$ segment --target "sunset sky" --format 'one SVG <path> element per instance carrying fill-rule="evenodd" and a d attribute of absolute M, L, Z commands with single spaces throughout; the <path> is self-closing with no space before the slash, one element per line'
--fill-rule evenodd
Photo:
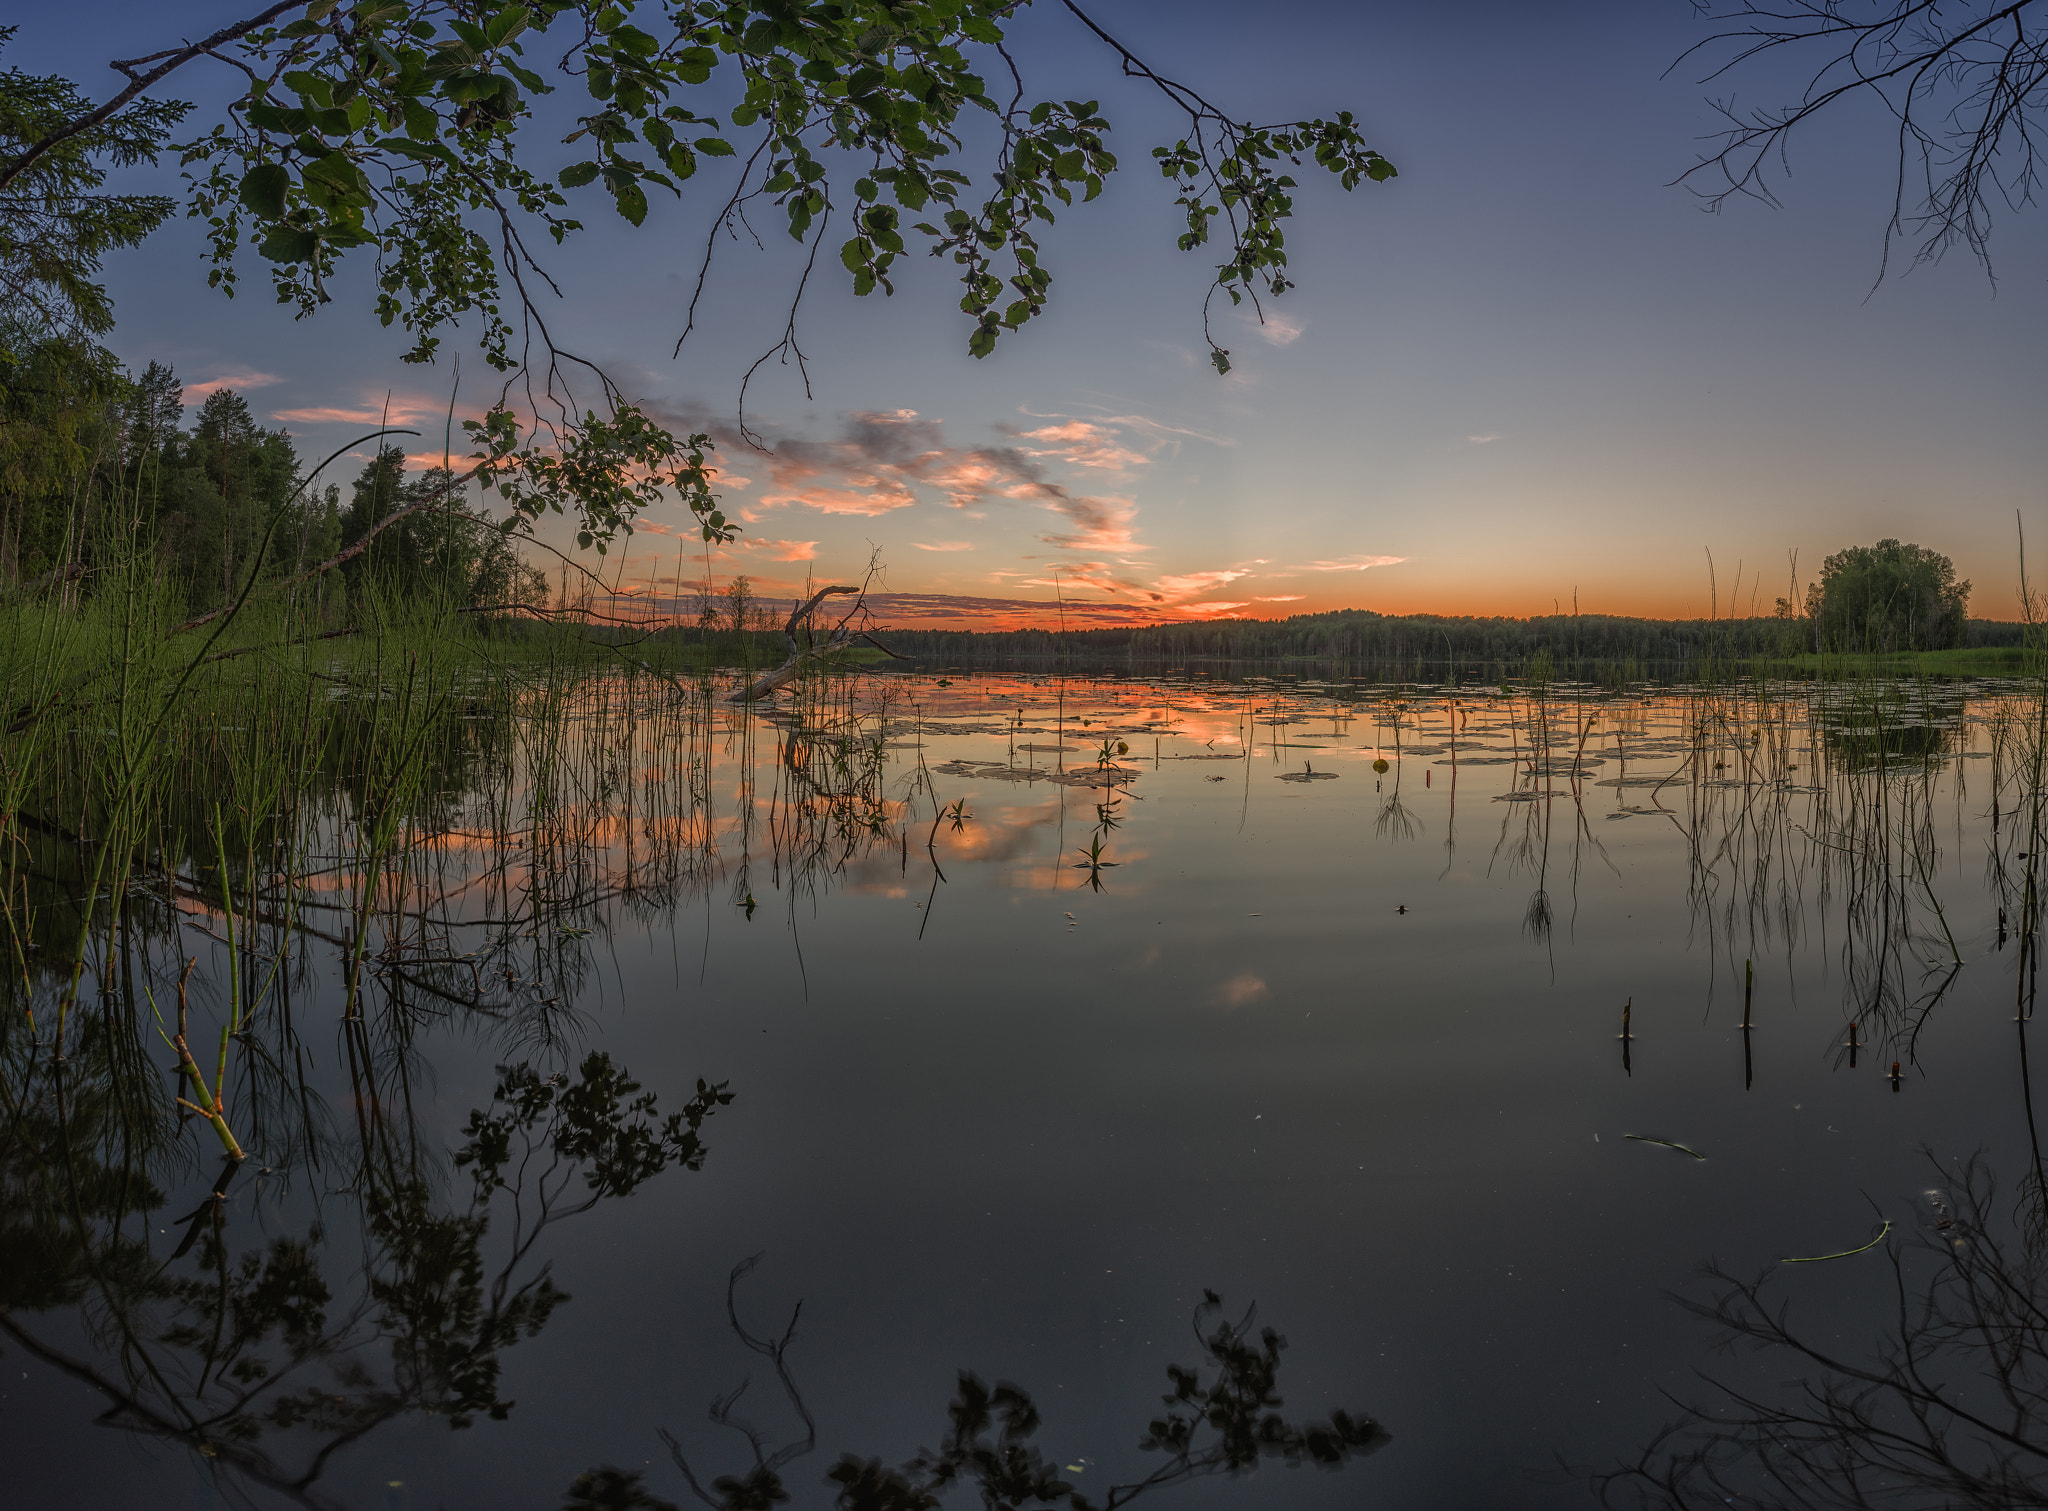
<path fill-rule="evenodd" d="M 1030 96 L 1102 100 L 1126 172 L 1043 239 L 1055 280 L 1050 314 L 975 362 L 947 262 L 916 260 L 893 300 L 853 298 L 828 251 L 799 316 L 813 396 L 789 367 L 763 367 L 747 415 L 772 450 L 746 447 L 732 424 L 741 373 L 779 337 L 801 255 L 763 220 L 768 249 L 722 244 L 701 329 L 670 359 L 720 183 L 703 174 L 634 232 L 593 197 L 581 209 L 591 229 L 545 258 L 566 292 L 551 326 L 659 414 L 720 435 L 725 497 L 747 533 L 708 565 L 718 582 L 743 571 L 770 594 L 857 573 L 878 548 L 892 590 L 944 617 L 943 595 L 983 601 L 970 622 L 1002 622 L 1014 601 L 1122 604 L 1118 615 L 1274 615 L 1338 607 L 1472 613 L 1707 613 L 1711 550 L 1722 609 L 1769 604 L 1839 547 L 1896 535 L 1952 554 L 1982 617 L 2015 615 L 2015 510 L 2047 541 L 2043 217 L 2007 213 L 1995 244 L 1997 286 L 1965 255 L 1876 283 L 1893 168 L 1883 116 L 1846 112 L 1796 148 L 1782 209 L 1742 203 L 1714 217 L 1673 180 L 1715 124 L 1698 62 L 1662 74 L 1705 27 L 1688 0 L 1455 6 L 1099 0 L 1095 14 L 1158 67 L 1261 121 L 1352 108 L 1401 177 L 1351 194 L 1311 181 L 1290 240 L 1297 283 L 1258 326 L 1244 311 L 1218 316 L 1237 369 L 1219 379 L 1204 360 L 1199 321 L 1207 258 L 1176 252 L 1174 210 L 1148 155 L 1176 123 L 1064 12 L 1041 0 L 1013 29 Z M 205 289 L 198 234 L 182 219 L 108 267 L 121 322 L 111 344 L 131 364 L 168 361 L 197 392 L 227 383 L 315 458 L 388 412 L 439 437 L 455 373 L 400 364 L 403 340 L 375 323 L 359 269 L 311 321 L 272 304 L 254 258 L 232 303 Z M 110 92 L 106 57 L 149 52 L 241 13 L 215 0 L 164 11 L 124 1 L 26 13 L 8 61 Z M 627 558 L 629 580 L 676 571 L 681 509 L 657 509 Z M 1782 72 L 1751 70 L 1732 85 L 1750 104 L 1778 103 L 1797 87 Z M 457 417 L 482 408 L 487 370 L 466 354 Z M 227 81 L 199 76 L 183 87 L 205 101 Z M 702 580 L 703 550 L 688 545 L 683 574 Z"/>

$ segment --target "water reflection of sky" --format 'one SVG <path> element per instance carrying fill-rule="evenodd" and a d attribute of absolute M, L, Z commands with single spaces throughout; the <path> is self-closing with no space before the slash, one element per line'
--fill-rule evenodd
<path fill-rule="evenodd" d="M 623 787 L 562 802 L 551 819 L 618 896 L 664 848 L 695 851 L 657 907 L 602 908 L 574 1032 L 677 1099 L 701 1076 L 731 1083 L 703 1173 L 652 1188 L 561 1233 L 553 1274 L 574 1299 L 558 1323 L 507 1357 L 508 1423 L 398 1425 L 335 1462 L 328 1491 L 348 1506 L 541 1506 L 593 1462 L 643 1468 L 665 1499 L 683 1500 L 659 1430 L 718 1462 L 704 1403 L 762 1364 L 736 1345 L 722 1310 L 726 1272 L 761 1252 L 748 1295 L 765 1313 L 805 1302 L 793 1363 L 821 1432 L 820 1474 L 840 1447 L 901 1458 L 936 1437 L 956 1370 L 1017 1380 L 1036 1394 L 1049 1447 L 1095 1488 L 1143 1469 L 1134 1447 L 1205 1287 L 1248 1302 L 1289 1335 L 1289 1406 L 1370 1411 L 1394 1442 L 1344 1471 L 1188 1487 L 1162 1505 L 1586 1506 L 1585 1481 L 1558 1469 L 1627 1455 L 1672 1414 L 1660 1391 L 1687 1391 L 1704 1336 L 1663 1297 L 1711 1256 L 1741 1268 L 1858 1245 L 1929 1182 L 1918 1149 L 2020 1163 L 2026 1139 L 1998 869 L 2018 867 L 2013 831 L 1990 828 L 2000 726 L 1997 694 L 1849 708 L 1821 689 L 1722 699 L 1694 692 L 1378 690 L 927 677 L 870 680 L 860 701 L 798 727 L 729 716 L 705 743 L 620 750 Z M 454 1021 L 429 1031 L 435 1084 L 416 1111 L 427 1142 L 451 1146 L 505 1054 L 488 1030 Z M 520 888 L 520 866 L 455 799 L 433 860 L 467 907 Z M 1787 1294 L 1852 1335 L 1885 1307 L 1882 1266 L 1845 1261 L 1792 1277 Z M 73 1454 L 90 1401 L 42 1373 L 22 1422 Z M 860 801 L 814 750 L 841 738 L 882 744 L 880 778 Z M 806 871 L 790 847 L 856 808 L 867 836 Z M 171 1470 L 141 1448 L 91 1469 L 113 1497 Z M 1745 961 L 1754 961 L 1753 1033 L 1742 1034 Z M 1628 1134 L 1683 1142 L 1700 1161 Z"/>

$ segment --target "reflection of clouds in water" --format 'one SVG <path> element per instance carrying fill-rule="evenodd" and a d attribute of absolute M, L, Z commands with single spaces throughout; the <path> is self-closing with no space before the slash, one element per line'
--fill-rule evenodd
<path fill-rule="evenodd" d="M 1268 995 L 1269 989 L 1265 981 L 1255 974 L 1242 973 L 1221 983 L 1212 991 L 1210 1001 L 1214 1005 L 1235 1009 L 1247 1005 Z"/>
<path fill-rule="evenodd" d="M 1059 800 L 1056 796 L 1039 802 L 978 809 L 969 795 L 966 826 L 956 834 L 943 822 L 935 842 L 941 866 L 1011 861 L 1028 853 L 1037 844 L 1036 831 L 1059 822 Z M 844 873 L 847 890 L 893 896 L 902 894 L 904 870 L 900 852 L 889 848 L 873 849 L 848 864 Z M 929 859 L 922 854 L 919 834 L 910 848 L 917 852 L 912 865 L 929 868 Z M 913 818 L 910 829 L 920 827 Z"/>

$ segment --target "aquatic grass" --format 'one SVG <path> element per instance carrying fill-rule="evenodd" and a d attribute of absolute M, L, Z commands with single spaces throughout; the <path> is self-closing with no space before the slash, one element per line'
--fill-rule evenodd
<path fill-rule="evenodd" d="M 1625 1133 L 1625 1139 L 1668 1148 L 1687 1154 L 1696 1160 L 1704 1161 L 1707 1157 L 1684 1144 L 1656 1137 Z"/>
<path fill-rule="evenodd" d="M 1825 1255 L 1782 1258 L 1780 1264 L 1798 1264 L 1815 1263 L 1855 1256 L 1875 1248 L 1882 1244 L 1893 1228 L 1889 1219 L 1883 1221 L 1881 1231 L 1866 1244 L 1855 1248 Z"/>

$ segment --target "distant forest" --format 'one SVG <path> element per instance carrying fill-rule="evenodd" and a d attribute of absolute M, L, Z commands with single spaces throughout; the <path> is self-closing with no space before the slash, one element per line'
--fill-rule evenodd
<path fill-rule="evenodd" d="M 1586 614 L 1525 618 L 1421 615 L 1389 616 L 1368 610 L 1344 610 L 1273 620 L 1230 620 L 1061 632 L 1035 629 L 991 633 L 893 627 L 881 636 L 893 650 L 923 660 L 966 664 L 1000 659 L 1177 665 L 1184 661 L 1254 661 L 1289 660 L 1362 663 L 1457 662 L 1516 668 L 1589 662 L 1659 665 L 1796 656 L 1814 650 L 1812 623 L 1799 616 L 1665 620 Z M 2025 644 L 2025 624 L 1973 619 L 1965 621 L 1960 645 L 1974 649 Z"/>

